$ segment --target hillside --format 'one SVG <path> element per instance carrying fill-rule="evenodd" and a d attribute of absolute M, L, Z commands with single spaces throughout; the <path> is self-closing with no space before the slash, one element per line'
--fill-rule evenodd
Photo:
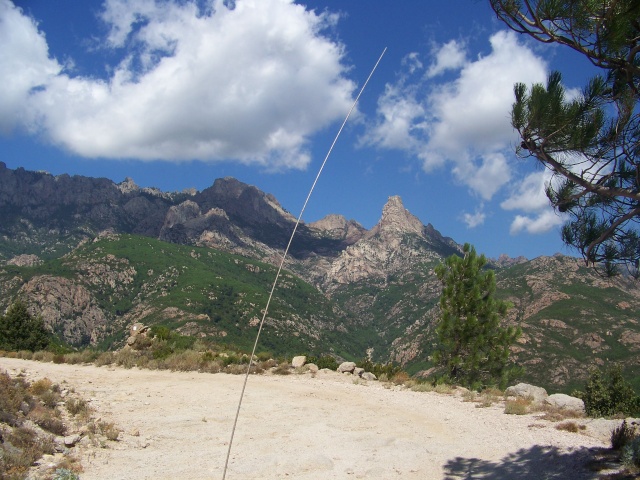
<path fill-rule="evenodd" d="M 0 163 L 0 287 L 4 293 L 0 305 L 3 309 L 18 295 L 25 297 L 35 314 L 41 314 L 51 329 L 75 346 L 119 347 L 131 323 L 162 324 L 181 332 L 247 347 L 252 344 L 259 319 L 295 220 L 272 195 L 232 178 L 219 179 L 202 192 L 163 193 L 155 189 L 140 189 L 129 179 L 117 186 L 108 180 L 11 170 Z M 261 347 L 276 354 L 329 353 L 348 359 L 359 359 L 368 354 L 374 361 L 402 363 L 412 373 L 429 370 L 440 287 L 432 270 L 445 258 L 460 251 L 460 245 L 406 210 L 400 198 L 392 195 L 383 207 L 380 221 L 370 230 L 335 213 L 315 223 L 300 225 L 269 313 Z M 640 389 L 640 328 L 637 321 L 640 304 L 637 283 L 620 278 L 606 281 L 576 258 L 558 255 L 530 260 L 502 258 L 490 262 L 498 281 L 498 295 L 514 304 L 507 321 L 521 326 L 525 335 L 514 349 L 515 358 L 527 368 L 525 380 L 563 392 L 583 384 L 589 366 L 621 362 L 626 376 Z"/>

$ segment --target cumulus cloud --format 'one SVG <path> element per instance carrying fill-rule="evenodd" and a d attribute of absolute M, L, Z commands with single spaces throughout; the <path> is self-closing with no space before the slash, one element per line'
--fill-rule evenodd
<path fill-rule="evenodd" d="M 523 232 L 534 234 L 543 234 L 564 223 L 564 216 L 554 211 L 545 193 L 547 185 L 552 181 L 552 173 L 548 170 L 528 174 L 522 180 L 512 187 L 510 195 L 501 204 L 501 208 L 511 211 L 518 210 L 525 212 L 525 215 L 515 215 L 510 227 L 510 233 L 514 235 Z"/>
<path fill-rule="evenodd" d="M 552 176 L 550 170 L 544 170 L 529 174 L 522 179 L 522 181 L 513 186 L 509 197 L 501 203 L 501 207 L 506 210 L 523 210 L 528 212 L 541 210 L 549 206 L 549 201 L 545 193 L 546 187 Z"/>
<path fill-rule="evenodd" d="M 379 100 L 377 120 L 363 139 L 365 143 L 381 147 L 401 149 L 421 160 L 423 169 L 428 172 L 435 168 L 449 163 L 456 178 L 487 201 L 513 177 L 504 154 L 515 141 L 515 134 L 510 124 L 509 112 L 513 101 L 513 85 L 518 82 L 530 83 L 546 81 L 546 64 L 527 47 L 520 43 L 513 32 L 500 31 L 490 37 L 490 54 L 469 60 L 460 41 L 448 42 L 435 52 L 435 59 L 428 71 L 420 76 L 406 72 L 394 85 L 389 85 Z M 436 74 L 458 69 L 457 77 L 452 82 L 433 84 Z"/>
<path fill-rule="evenodd" d="M 456 70 L 462 67 L 467 63 L 466 52 L 464 45 L 454 39 L 439 48 L 435 48 L 435 60 L 429 68 L 427 72 L 427 77 L 434 77 L 448 70 Z"/>
<path fill-rule="evenodd" d="M 107 0 L 101 15 L 109 31 L 105 41 L 109 47 L 122 53 L 123 59 L 106 79 L 71 76 L 48 57 L 46 43 L 35 23 L 6 0 L 0 0 L 3 10 L 10 10 L 26 30 L 22 37 L 15 36 L 6 21 L 0 24 L 0 35 L 13 38 L 13 43 L 2 45 L 5 59 L 23 63 L 10 70 L 3 61 L 0 72 L 3 84 L 15 84 L 20 93 L 13 104 L 0 106 L 0 122 L 6 123 L 11 111 L 21 111 L 24 125 L 36 128 L 53 142 L 81 156 L 90 157 L 180 160 L 198 159 L 213 161 L 227 159 L 260 164 L 270 168 L 305 168 L 310 158 L 306 147 L 309 136 L 345 114 L 351 105 L 355 83 L 345 78 L 344 47 L 322 33 L 337 20 L 334 15 L 310 11 L 290 0 L 249 0 L 200 2 L 172 0 Z M 33 38 L 36 42 L 28 56 L 24 53 Z"/>
<path fill-rule="evenodd" d="M 539 213 L 538 215 L 529 216 L 525 215 L 516 215 L 510 227 L 510 234 L 517 234 L 521 232 L 526 232 L 532 234 L 540 234 L 545 233 L 556 227 L 560 226 L 563 222 L 560 216 L 556 214 L 553 210 L 548 209 Z"/>
<path fill-rule="evenodd" d="M 9 0 L 0 0 L 0 64 L 0 79 L 2 79 L 2 88 L 0 88 L 0 131 L 8 133 L 15 128 L 24 124 L 24 106 L 34 91 L 47 85 L 62 69 L 56 60 L 49 58 L 48 48 L 45 37 L 38 29 L 38 25 L 31 19 L 23 15 L 20 9 L 16 8 Z"/>
<path fill-rule="evenodd" d="M 474 213 L 463 212 L 462 217 L 462 221 L 466 224 L 468 228 L 472 229 L 481 225 L 485 222 L 486 218 L 486 214 L 484 211 L 484 204 L 480 204 L 476 209 Z"/>

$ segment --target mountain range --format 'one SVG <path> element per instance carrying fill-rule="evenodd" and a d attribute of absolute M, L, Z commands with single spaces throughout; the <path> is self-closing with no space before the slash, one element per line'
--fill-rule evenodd
<path fill-rule="evenodd" d="M 162 324 L 183 333 L 246 347 L 252 344 L 276 271 L 297 220 L 272 195 L 232 178 L 218 179 L 204 191 L 163 192 L 152 188 L 140 188 L 129 178 L 119 184 L 103 179 L 9 169 L 0 161 L 0 290 L 0 307 L 5 308 L 18 296 L 26 300 L 32 312 L 42 316 L 49 328 L 71 345 L 116 348 L 123 343 L 131 323 Z M 390 196 L 376 225 L 370 230 L 335 213 L 313 223 L 301 223 L 296 232 L 266 320 L 260 347 L 276 354 L 330 354 L 347 359 L 369 358 L 382 362 L 398 362 L 415 375 L 430 371 L 440 287 L 433 269 L 448 256 L 460 253 L 461 245 L 411 214 L 398 196 Z M 513 358 L 526 368 L 525 380 L 562 392 L 583 385 L 590 367 L 619 363 L 636 388 L 640 387 L 640 297 L 636 281 L 622 277 L 604 279 L 577 258 L 557 255 L 532 259 L 502 257 L 488 261 L 496 273 L 499 296 L 512 304 L 506 323 L 522 326 L 523 336 L 513 348 Z"/>

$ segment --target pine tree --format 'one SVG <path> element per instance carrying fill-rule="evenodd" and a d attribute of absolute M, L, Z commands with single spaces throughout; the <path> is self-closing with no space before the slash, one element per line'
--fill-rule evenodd
<path fill-rule="evenodd" d="M 24 302 L 19 300 L 11 305 L 4 316 L 0 316 L 0 348 L 13 351 L 26 350 L 34 351 L 44 349 L 49 345 L 50 337 L 48 332 L 41 317 L 34 317 L 30 315 Z"/>
<path fill-rule="evenodd" d="M 484 255 L 478 257 L 474 248 L 468 244 L 464 244 L 464 258 L 455 255 L 448 257 L 445 262 L 436 268 L 436 273 L 443 286 L 440 302 L 441 316 L 437 329 L 439 344 L 433 356 L 435 363 L 444 370 L 444 376 L 447 381 L 475 389 L 493 385 L 503 387 L 516 375 L 521 374 L 522 370 L 509 362 L 510 347 L 521 334 L 520 330 L 513 327 L 501 327 L 500 322 L 505 317 L 509 304 L 495 298 L 496 286 L 494 272 L 490 270 L 483 270 L 487 260 Z"/>
<path fill-rule="evenodd" d="M 512 123 L 522 138 L 516 153 L 524 157 L 532 157 L 554 174 L 546 193 L 553 206 L 569 218 L 562 231 L 562 241 L 580 251 L 586 262 L 600 267 L 609 276 L 618 274 L 621 266 L 625 266 L 633 276 L 640 278 L 640 158 L 640 108 L 640 2 L 636 0 L 601 1 L 585 0 L 489 0 L 498 17 L 513 30 L 544 43 L 563 45 L 583 56 L 600 69 L 601 74 L 591 79 L 578 97 L 566 95 L 558 72 L 551 73 L 546 85 L 536 84 L 530 87 L 519 83 L 515 87 L 515 101 L 512 111 Z"/>

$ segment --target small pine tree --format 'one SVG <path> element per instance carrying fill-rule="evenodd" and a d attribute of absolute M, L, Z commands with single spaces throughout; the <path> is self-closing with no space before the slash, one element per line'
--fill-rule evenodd
<path fill-rule="evenodd" d="M 501 326 L 500 321 L 506 314 L 509 304 L 493 297 L 496 289 L 494 271 L 483 269 L 487 262 L 484 254 L 478 257 L 474 248 L 468 244 L 464 244 L 464 258 L 455 255 L 448 257 L 435 271 L 444 288 L 440 299 L 441 317 L 437 330 L 439 345 L 433 355 L 435 363 L 443 368 L 445 380 L 474 389 L 490 386 L 505 387 L 507 382 L 522 373 L 522 369 L 511 364 L 509 360 L 510 347 L 522 333 L 519 328 Z"/>
<path fill-rule="evenodd" d="M 0 316 L 0 348 L 13 351 L 26 350 L 35 351 L 45 349 L 49 344 L 50 340 L 50 336 L 41 317 L 34 317 L 28 313 L 26 304 L 19 300 L 11 305 L 4 316 Z"/>
<path fill-rule="evenodd" d="M 636 395 L 632 387 L 624 378 L 622 374 L 622 368 L 618 365 L 614 365 L 603 373 L 599 370 L 595 369 L 591 371 L 590 377 L 585 386 L 585 392 L 575 392 L 575 396 L 579 397 L 584 401 L 586 414 L 591 417 L 603 417 L 612 416 L 617 414 L 630 415 L 640 415 L 640 397 Z"/>

